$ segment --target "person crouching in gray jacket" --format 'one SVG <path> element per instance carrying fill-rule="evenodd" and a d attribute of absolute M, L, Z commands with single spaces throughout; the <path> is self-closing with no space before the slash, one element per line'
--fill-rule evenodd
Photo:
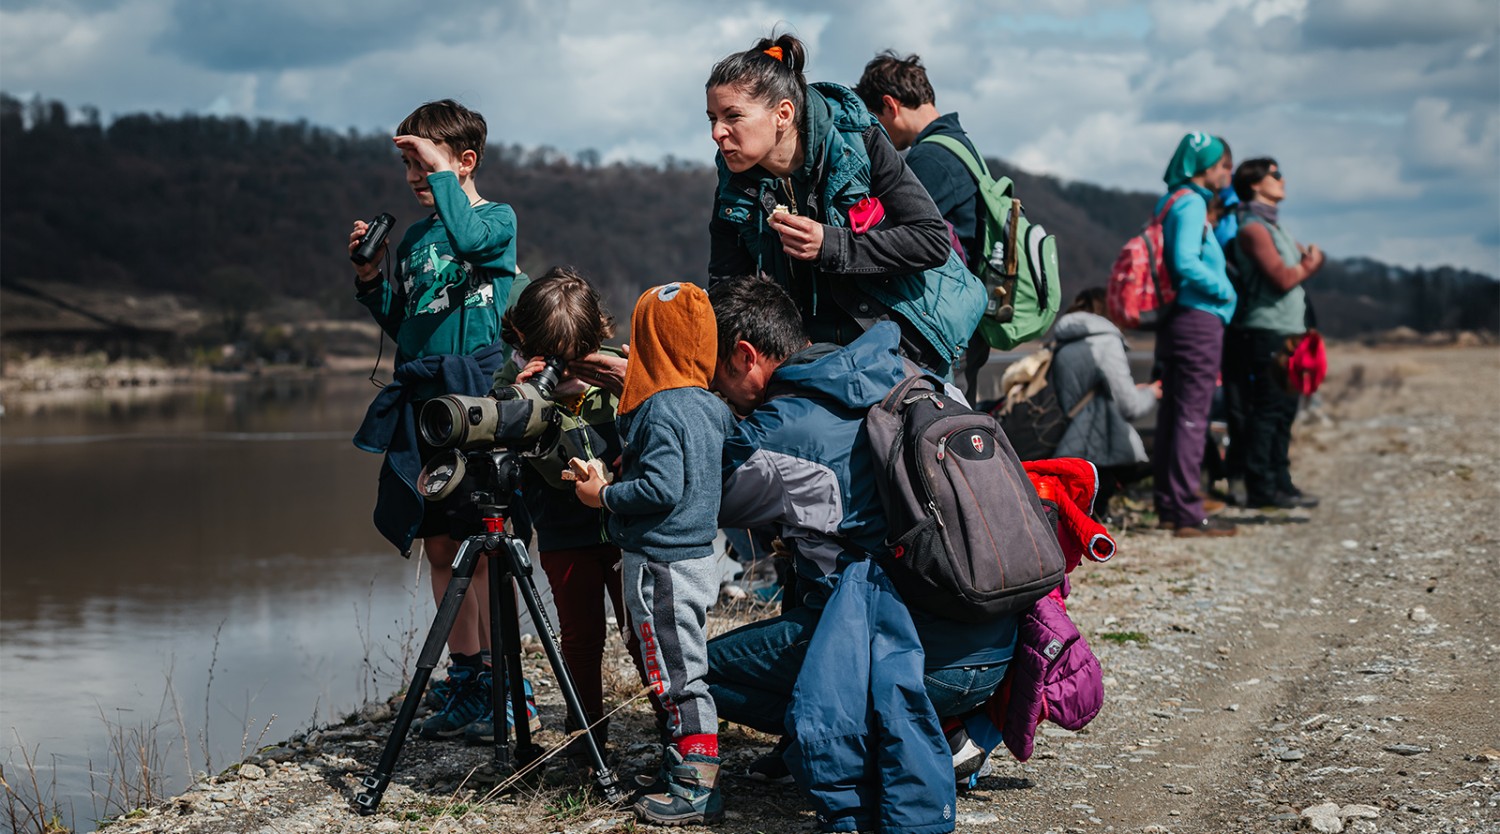
<path fill-rule="evenodd" d="M 1056 450 L 1056 457 L 1078 457 L 1093 462 L 1099 470 L 1100 483 L 1095 505 L 1097 514 L 1106 514 L 1109 499 L 1121 484 L 1146 475 L 1148 460 L 1141 437 L 1130 423 L 1150 414 L 1161 396 L 1161 383 L 1136 384 L 1129 368 L 1126 343 L 1120 330 L 1106 316 L 1106 290 L 1100 287 L 1083 290 L 1054 325 L 1053 336 L 1058 344 L 1052 362 L 1053 382 L 1063 412 L 1068 412 L 1091 391 L 1095 395 L 1070 422 Z"/>

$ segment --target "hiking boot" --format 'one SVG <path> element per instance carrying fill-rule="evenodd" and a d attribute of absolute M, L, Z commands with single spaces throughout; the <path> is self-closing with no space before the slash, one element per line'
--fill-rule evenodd
<path fill-rule="evenodd" d="M 769 784 L 789 784 L 794 780 L 785 762 L 783 755 L 791 743 L 790 737 L 783 736 L 770 751 L 757 758 L 748 766 L 745 776 L 750 779 Z"/>
<path fill-rule="evenodd" d="M 1320 500 L 1317 496 L 1303 492 L 1294 487 L 1289 490 L 1285 490 L 1277 494 L 1287 496 L 1298 508 L 1309 509 L 1315 508 L 1320 505 Z"/>
<path fill-rule="evenodd" d="M 671 741 L 662 743 L 658 748 L 661 757 L 654 770 L 636 774 L 633 778 L 636 798 L 649 794 L 666 792 L 669 773 L 669 761 L 666 751 L 672 748 Z"/>
<path fill-rule="evenodd" d="M 481 744 L 492 745 L 495 740 L 493 712 L 487 700 L 484 714 L 469 724 L 464 730 L 464 737 L 467 744 L 477 745 Z M 523 679 L 523 688 L 526 696 L 528 724 L 531 733 L 535 734 L 541 730 L 542 726 L 530 682 Z M 514 728 L 512 703 L 507 699 L 505 709 L 508 728 Z M 485 694 L 486 700 L 491 696 L 487 688 Z"/>
<path fill-rule="evenodd" d="M 706 824 L 721 821 L 724 816 L 722 796 L 718 786 L 721 759 L 697 754 L 682 755 L 673 745 L 667 752 L 668 775 L 665 792 L 648 794 L 639 798 L 633 805 L 635 815 L 645 823 L 668 825 Z"/>
<path fill-rule="evenodd" d="M 1195 525 L 1179 526 L 1173 536 L 1180 538 L 1209 537 L 1227 537 L 1236 535 L 1238 530 L 1237 526 L 1230 522 L 1217 518 L 1207 517 Z"/>
<path fill-rule="evenodd" d="M 450 664 L 447 668 L 446 675 L 440 679 L 431 681 L 423 697 L 423 704 L 427 707 L 434 710 L 441 710 L 451 697 L 454 691 L 464 682 L 472 678 L 477 671 L 475 667 Z"/>
<path fill-rule="evenodd" d="M 1209 515 L 1214 515 L 1224 510 L 1227 506 L 1226 502 L 1212 498 L 1202 498 L 1204 512 Z"/>
<path fill-rule="evenodd" d="M 491 694 L 491 672 L 487 669 L 479 672 L 475 677 L 461 682 L 439 712 L 422 722 L 418 732 L 421 737 L 427 739 L 442 739 L 453 738 L 463 734 L 469 725 L 485 715 L 489 710 Z"/>
<path fill-rule="evenodd" d="M 1233 477 L 1228 480 L 1228 491 L 1227 500 L 1230 505 L 1237 507 L 1246 507 L 1250 506 L 1247 496 L 1247 491 L 1245 479 L 1240 477 Z"/>
<path fill-rule="evenodd" d="M 955 779 L 959 783 L 965 783 L 987 763 L 989 751 L 981 747 L 972 740 L 964 726 L 960 725 L 955 729 L 948 733 L 946 739 L 951 752 Z"/>

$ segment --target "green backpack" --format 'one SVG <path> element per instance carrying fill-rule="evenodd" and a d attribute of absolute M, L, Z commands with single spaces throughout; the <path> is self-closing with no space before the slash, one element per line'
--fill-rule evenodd
<path fill-rule="evenodd" d="M 977 329 L 993 348 L 1009 349 L 1040 336 L 1050 328 L 1060 308 L 1061 292 L 1055 237 L 1046 233 L 1042 226 L 1028 222 L 1019 200 L 1013 196 L 1014 185 L 1008 177 L 992 178 L 984 162 L 951 136 L 933 135 L 921 140 L 942 146 L 963 162 L 978 185 L 983 220 L 977 252 L 970 253 L 969 269 L 985 282 L 988 307 Z"/>

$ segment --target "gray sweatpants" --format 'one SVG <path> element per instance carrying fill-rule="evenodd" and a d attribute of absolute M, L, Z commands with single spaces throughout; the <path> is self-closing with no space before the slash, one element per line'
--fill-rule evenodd
<path fill-rule="evenodd" d="M 623 590 L 626 606 L 638 638 L 646 675 L 666 716 L 666 729 L 674 739 L 696 734 L 716 734 L 717 713 L 705 679 L 707 668 L 706 610 L 717 599 L 719 571 L 713 558 L 699 558 L 670 562 L 653 562 L 640 553 L 622 553 Z"/>

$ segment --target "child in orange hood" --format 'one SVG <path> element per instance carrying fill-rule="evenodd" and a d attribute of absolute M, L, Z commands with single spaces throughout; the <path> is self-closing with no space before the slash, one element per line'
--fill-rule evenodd
<path fill-rule="evenodd" d="M 712 555 L 720 504 L 723 443 L 735 423 L 727 406 L 708 390 L 718 356 L 715 319 L 705 291 L 692 283 L 674 283 L 652 288 L 640 297 L 632 318 L 631 350 L 617 415 L 623 450 L 619 479 L 607 486 L 596 470 L 581 471 L 576 490 L 583 503 L 608 510 L 610 536 L 622 552 L 624 594 L 650 683 L 656 691 L 673 742 L 666 752 L 666 789 L 639 798 L 635 813 L 647 822 L 674 824 L 714 822 L 724 813 L 718 786 L 717 714 L 707 686 L 706 611 L 718 594 L 718 576 Z"/>

